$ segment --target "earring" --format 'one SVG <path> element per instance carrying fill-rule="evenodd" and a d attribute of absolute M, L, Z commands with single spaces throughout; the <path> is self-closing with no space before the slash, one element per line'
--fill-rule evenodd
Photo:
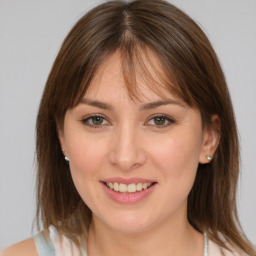
<path fill-rule="evenodd" d="M 68 157 L 64 155 L 65 160 L 68 162 L 70 161 Z M 63 154 L 65 151 L 63 148 L 62 150 Z"/>
<path fill-rule="evenodd" d="M 209 161 L 211 161 L 212 160 L 212 156 L 208 155 L 206 155 L 206 159 Z"/>

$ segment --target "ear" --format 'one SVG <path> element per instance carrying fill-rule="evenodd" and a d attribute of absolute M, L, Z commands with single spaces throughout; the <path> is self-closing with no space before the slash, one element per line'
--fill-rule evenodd
<path fill-rule="evenodd" d="M 57 133 L 60 144 L 62 150 L 64 155 L 65 155 L 64 152 L 66 148 L 65 138 L 64 135 L 64 131 L 63 127 L 61 127 L 57 122 Z"/>
<path fill-rule="evenodd" d="M 210 162 L 214 156 L 216 150 L 219 144 L 220 136 L 220 132 L 219 134 L 220 128 L 220 119 L 218 115 L 212 115 L 211 119 L 209 124 L 208 124 L 204 127 L 203 134 L 201 150 L 199 158 L 199 163 L 204 164 L 206 164 Z"/>

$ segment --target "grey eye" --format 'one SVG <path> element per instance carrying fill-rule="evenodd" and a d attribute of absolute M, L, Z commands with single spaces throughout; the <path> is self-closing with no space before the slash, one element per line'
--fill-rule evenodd
<path fill-rule="evenodd" d="M 153 126 L 160 128 L 163 128 L 169 126 L 174 123 L 176 122 L 171 118 L 167 116 L 163 115 L 159 115 L 159 116 L 152 117 L 147 123 L 148 125 Z"/>
<path fill-rule="evenodd" d="M 90 116 L 82 120 L 82 123 L 87 126 L 95 128 L 99 128 L 103 127 L 103 126 L 108 124 L 108 122 L 103 116 L 93 115 L 95 116 Z"/>
<path fill-rule="evenodd" d="M 164 117 L 154 117 L 153 120 L 154 120 L 154 124 L 157 125 L 164 125 L 166 121 L 166 118 Z"/>
<path fill-rule="evenodd" d="M 91 119 L 91 123 L 94 125 L 99 125 L 103 124 L 104 120 L 104 118 L 99 116 L 93 116 L 95 117 L 91 117 L 89 120 Z"/>

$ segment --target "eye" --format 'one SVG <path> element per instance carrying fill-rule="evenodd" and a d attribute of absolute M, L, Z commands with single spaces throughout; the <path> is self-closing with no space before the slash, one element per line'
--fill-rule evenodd
<path fill-rule="evenodd" d="M 82 120 L 82 123 L 87 126 L 95 128 L 100 128 L 105 125 L 108 125 L 109 123 L 103 116 L 97 115 L 93 115 L 95 116 L 90 116 Z"/>
<path fill-rule="evenodd" d="M 171 118 L 167 116 L 163 115 L 157 115 L 159 116 L 155 116 L 148 121 L 147 124 L 152 126 L 156 126 L 160 128 L 163 128 L 168 126 L 174 123 L 175 121 Z"/>

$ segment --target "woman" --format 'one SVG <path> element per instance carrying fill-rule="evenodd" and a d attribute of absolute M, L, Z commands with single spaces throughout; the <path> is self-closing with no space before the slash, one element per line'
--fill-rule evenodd
<path fill-rule="evenodd" d="M 255 255 L 255 250 L 242 232 L 237 216 L 236 205 L 236 188 L 239 169 L 238 140 L 232 105 L 224 76 L 215 53 L 203 32 L 187 15 L 169 3 L 157 0 L 127 2 L 110 1 L 95 8 L 79 20 L 65 40 L 55 61 L 47 82 L 40 106 L 37 122 L 38 200 L 37 220 L 42 223 L 43 231 L 36 236 L 13 246 L 5 251 L 5 255 L 130 255 Z"/>

